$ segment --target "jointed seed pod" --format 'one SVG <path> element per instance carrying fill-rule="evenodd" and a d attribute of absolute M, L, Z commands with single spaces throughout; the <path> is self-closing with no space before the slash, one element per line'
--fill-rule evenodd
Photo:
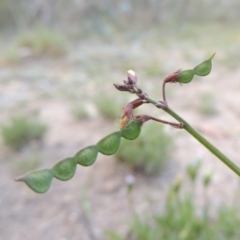
<path fill-rule="evenodd" d="M 178 76 L 177 77 L 177 81 L 181 83 L 187 83 L 191 82 L 194 76 L 194 71 L 191 69 L 187 70 L 180 71 Z"/>
<path fill-rule="evenodd" d="M 94 145 L 93 145 L 85 148 L 76 153 L 74 157 L 76 158 L 77 163 L 83 166 L 88 166 L 92 165 L 95 161 L 97 157 L 98 153 L 98 146 Z"/>
<path fill-rule="evenodd" d="M 38 193 L 45 193 L 49 188 L 51 184 L 54 174 L 52 170 L 50 169 L 44 169 L 42 170 L 31 172 L 20 178 L 16 179 L 18 181 L 23 181 L 33 190 Z"/>
<path fill-rule="evenodd" d="M 121 136 L 126 139 L 130 140 L 134 140 L 135 139 L 140 135 L 141 131 L 141 124 L 140 122 L 136 122 L 132 120 L 122 131 L 121 129 Z"/>
<path fill-rule="evenodd" d="M 100 140 L 97 144 L 99 152 L 100 152 L 105 155 L 112 155 L 118 151 L 121 140 L 121 133 L 122 132 L 118 131 L 107 136 Z"/>
<path fill-rule="evenodd" d="M 63 160 L 54 165 L 52 169 L 54 173 L 54 177 L 60 180 L 65 181 L 69 180 L 70 179 L 74 176 L 76 170 L 77 164 L 76 158 L 72 157 L 71 157 Z"/>
<path fill-rule="evenodd" d="M 195 75 L 201 76 L 205 76 L 209 74 L 211 72 L 212 66 L 212 59 L 214 58 L 215 54 L 216 53 L 212 54 L 210 58 L 204 61 L 198 65 L 193 69 Z"/>
<path fill-rule="evenodd" d="M 53 176 L 58 179 L 64 181 L 71 179 L 74 175 L 76 170 L 77 164 L 84 166 L 89 166 L 93 164 L 96 160 L 99 151 L 100 153 L 107 155 L 111 155 L 117 152 L 121 141 L 121 137 L 129 140 L 133 140 L 137 138 L 140 134 L 143 121 L 136 122 L 132 119 L 125 128 L 119 131 L 112 133 L 100 140 L 97 144 L 86 147 L 75 154 L 75 156 L 64 159 L 57 163 L 50 169 L 45 169 L 37 171 L 31 172 L 15 180 L 20 181 L 24 181 L 30 188 L 36 192 L 41 193 L 45 193 L 49 188 L 51 184 Z"/>
<path fill-rule="evenodd" d="M 133 140 L 137 138 L 141 132 L 141 128 L 142 122 L 137 122 L 131 121 L 123 130 L 115 132 L 109 135 L 102 139 L 95 145 L 88 146 L 76 153 L 74 157 L 70 157 L 62 160 L 54 165 L 51 169 L 45 169 L 28 173 L 22 177 L 15 180 L 18 181 L 24 181 L 30 188 L 36 192 L 41 193 L 45 193 L 49 188 L 51 184 L 53 177 L 63 181 L 69 180 L 74 176 L 76 169 L 77 164 L 84 166 L 89 166 L 93 164 L 96 160 L 99 151 L 100 153 L 107 155 L 111 155 L 115 153 L 118 149 L 121 141 L 121 136 L 129 140 Z"/>

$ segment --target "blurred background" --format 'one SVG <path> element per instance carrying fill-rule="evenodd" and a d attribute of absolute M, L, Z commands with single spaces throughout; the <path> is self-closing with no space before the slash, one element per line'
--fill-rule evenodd
<path fill-rule="evenodd" d="M 168 84 L 167 95 L 169 105 L 238 165 L 240 165 L 239 153 L 240 139 L 240 94 L 240 37 L 239 18 L 240 2 L 236 0 L 221 1 L 211 0 L 184 0 L 180 1 L 166 0 L 101 0 L 68 0 L 31 0 L 0 0 L 0 132 L 1 136 L 0 145 L 0 240 L 30 240 L 34 239 L 57 240 L 139 240 L 178 239 L 182 240 L 203 239 L 240 239 L 239 194 L 239 178 L 199 143 L 184 131 L 151 122 L 144 125 L 140 137 L 134 141 L 122 140 L 118 153 L 113 156 L 99 155 L 95 164 L 88 168 L 78 167 L 75 176 L 65 183 L 55 179 L 49 191 L 44 194 L 36 194 L 23 184 L 15 182 L 14 178 L 34 169 L 49 168 L 60 160 L 73 155 L 82 148 L 96 143 L 102 138 L 119 128 L 119 118 L 124 105 L 136 97 L 129 94 L 117 91 L 112 83 L 121 83 L 130 68 L 137 73 L 140 87 L 154 99 L 161 99 L 161 89 L 162 81 L 166 75 L 178 69 L 191 69 L 215 52 L 212 73 L 206 77 L 195 77 L 190 85 Z M 140 108 L 137 112 L 173 121 L 167 114 L 149 105 Z"/>

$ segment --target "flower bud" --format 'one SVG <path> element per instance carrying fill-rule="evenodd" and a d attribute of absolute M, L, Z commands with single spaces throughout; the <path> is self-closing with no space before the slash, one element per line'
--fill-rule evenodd
<path fill-rule="evenodd" d="M 127 104 L 123 109 L 123 110 L 120 120 L 120 129 L 124 129 L 126 127 L 130 120 L 132 120 L 133 116 L 133 103 L 131 102 Z"/>
<path fill-rule="evenodd" d="M 105 155 L 112 155 L 117 152 L 118 149 L 120 145 L 121 139 L 121 132 L 119 131 L 117 132 L 115 132 L 107 136 L 100 140 L 97 144 L 99 152 L 100 152 Z"/>
<path fill-rule="evenodd" d="M 182 71 L 178 70 L 174 72 L 167 75 L 164 80 L 165 83 L 170 83 L 168 82 L 175 83 L 176 82 L 178 77 L 181 72 Z"/>
<path fill-rule="evenodd" d="M 193 69 L 194 73 L 195 74 L 199 76 L 204 76 L 208 75 L 211 71 L 212 67 L 212 59 L 214 58 L 215 54 L 216 53 L 212 54 L 210 58 L 204 61 L 198 65 Z"/>
<path fill-rule="evenodd" d="M 132 70 L 128 70 L 127 73 L 128 81 L 127 79 L 127 84 L 134 85 L 136 84 L 138 80 L 137 77 L 136 73 Z"/>
<path fill-rule="evenodd" d="M 118 89 L 120 91 L 128 91 L 132 88 L 128 85 L 124 84 L 113 84 L 117 90 Z"/>

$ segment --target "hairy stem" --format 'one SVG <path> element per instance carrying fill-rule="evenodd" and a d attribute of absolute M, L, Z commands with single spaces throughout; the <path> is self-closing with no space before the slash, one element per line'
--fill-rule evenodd
<path fill-rule="evenodd" d="M 183 128 L 197 140 L 202 144 L 211 152 L 217 157 L 224 163 L 233 171 L 239 176 L 240 176 L 240 168 L 237 166 L 228 158 L 220 151 L 207 140 L 200 134 L 186 121 L 171 109 L 168 107 L 163 107 L 162 109 L 174 118 L 181 123 L 183 123 Z M 146 97 L 145 99 L 150 103 L 157 105 L 159 102 L 147 96 Z"/>

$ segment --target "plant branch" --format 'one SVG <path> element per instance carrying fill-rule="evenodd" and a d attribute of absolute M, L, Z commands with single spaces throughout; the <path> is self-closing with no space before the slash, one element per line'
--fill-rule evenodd
<path fill-rule="evenodd" d="M 175 128 L 183 128 L 183 123 L 176 123 L 167 121 L 160 119 L 147 115 L 137 115 L 135 116 L 134 117 L 134 121 L 137 122 L 141 122 L 142 124 L 147 121 L 151 120 L 162 123 L 169 125 Z"/>
<path fill-rule="evenodd" d="M 135 120 L 143 123 L 148 120 L 153 120 L 164 123 L 169 124 L 174 127 L 183 128 L 210 151 L 240 177 L 240 168 L 237 166 L 218 149 L 214 146 L 192 127 L 189 123 L 168 107 L 168 104 L 166 98 L 165 87 L 166 83 L 174 83 L 178 82 L 182 83 L 186 83 L 190 82 L 195 74 L 201 76 L 206 76 L 211 70 L 211 61 L 214 56 L 213 54 L 209 59 L 196 66 L 193 74 L 193 70 L 188 70 L 182 71 L 178 70 L 170 74 L 165 78 L 163 83 L 162 88 L 163 101 L 159 101 L 155 100 L 148 96 L 142 89 L 137 86 L 137 77 L 135 73 L 131 70 L 128 71 L 128 80 L 123 80 L 124 84 L 113 84 L 118 90 L 123 91 L 129 92 L 136 95 L 140 98 L 130 103 L 135 105 L 137 107 L 144 103 L 150 103 L 161 109 L 166 112 L 178 121 L 180 122 L 177 124 L 166 121 L 148 116 L 149 115 L 136 116 Z M 131 111 L 134 109 L 132 107 Z"/>
<path fill-rule="evenodd" d="M 183 123 L 183 129 L 184 129 L 190 134 L 203 145 L 212 153 L 217 157 L 232 170 L 239 176 L 240 176 L 240 168 L 237 166 L 228 158 L 220 151 L 207 140 L 200 134 L 185 120 L 176 113 L 171 109 L 169 107 L 165 107 L 161 106 L 161 103 L 159 106 L 159 102 L 147 96 L 144 99 L 156 106 L 160 108 L 166 112 L 174 118 L 181 123 Z"/>
<path fill-rule="evenodd" d="M 163 101 L 167 102 L 166 98 L 165 89 L 165 84 L 168 82 L 164 81 L 162 87 L 162 91 Z"/>

